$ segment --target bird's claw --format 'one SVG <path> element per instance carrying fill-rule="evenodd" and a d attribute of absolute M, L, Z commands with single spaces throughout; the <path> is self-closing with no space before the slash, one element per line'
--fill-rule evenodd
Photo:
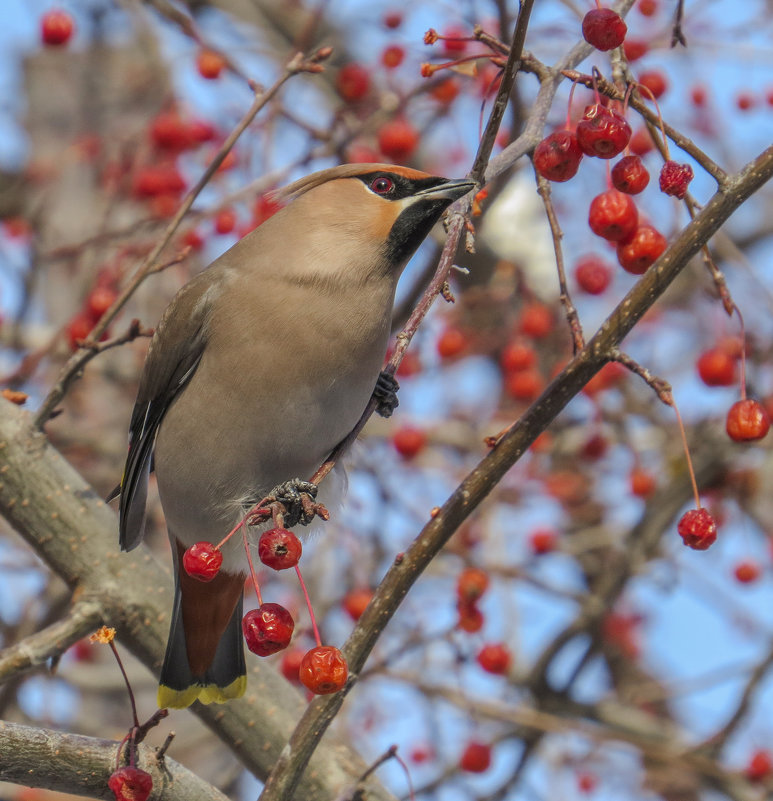
<path fill-rule="evenodd" d="M 276 503 L 281 504 L 285 511 L 282 514 L 284 528 L 291 528 L 299 524 L 308 525 L 317 515 L 327 520 L 327 510 L 320 504 L 314 503 L 318 490 L 318 485 L 296 478 L 280 484 L 273 488 L 266 499 L 271 504 Z"/>
<path fill-rule="evenodd" d="M 381 416 L 385 418 L 390 417 L 399 404 L 397 393 L 399 389 L 399 384 L 395 377 L 389 373 L 382 371 L 379 375 L 373 392 L 373 396 L 377 402 L 376 412 Z"/>

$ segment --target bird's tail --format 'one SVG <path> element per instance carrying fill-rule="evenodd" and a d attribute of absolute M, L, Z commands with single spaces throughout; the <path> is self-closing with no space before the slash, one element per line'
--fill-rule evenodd
<path fill-rule="evenodd" d="M 186 708 L 196 700 L 205 704 L 220 703 L 242 696 L 246 687 L 246 671 L 241 630 L 243 575 L 221 573 L 210 582 L 204 583 L 188 576 L 180 563 L 184 548 L 178 541 L 175 556 L 176 578 L 175 599 L 167 649 L 161 672 L 158 693 L 158 708 Z"/>

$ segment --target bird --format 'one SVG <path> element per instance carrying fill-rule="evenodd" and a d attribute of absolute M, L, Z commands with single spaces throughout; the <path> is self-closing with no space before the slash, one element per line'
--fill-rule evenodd
<path fill-rule="evenodd" d="M 154 469 L 174 562 L 175 592 L 169 635 L 158 686 L 158 708 L 186 708 L 194 702 L 224 703 L 245 693 L 246 672 L 241 629 L 243 585 L 247 574 L 242 544 L 236 536 L 223 546 L 221 572 L 207 584 L 188 576 L 180 566 L 185 549 L 197 542 L 219 543 L 253 505 L 285 482 L 310 476 L 353 429 L 376 390 L 387 351 L 396 286 L 405 265 L 450 204 L 476 187 L 472 180 L 451 180 L 402 166 L 372 163 L 339 165 L 307 175 L 278 192 L 281 208 L 178 290 L 151 338 L 129 426 L 129 449 L 119 489 L 119 545 L 126 552 L 138 546 L 144 537 L 149 474 Z"/>

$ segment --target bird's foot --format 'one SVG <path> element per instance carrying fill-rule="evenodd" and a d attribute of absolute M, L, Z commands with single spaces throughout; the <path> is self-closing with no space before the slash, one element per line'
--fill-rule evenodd
<path fill-rule="evenodd" d="M 373 392 L 373 396 L 377 401 L 376 413 L 385 418 L 390 417 L 399 404 L 397 393 L 399 389 L 399 382 L 389 373 L 382 371 L 379 375 L 376 385 Z"/>
<path fill-rule="evenodd" d="M 318 485 L 296 478 L 280 484 L 273 488 L 266 498 L 271 508 L 275 523 L 278 527 L 291 528 L 299 524 L 308 525 L 317 515 L 325 520 L 330 516 L 327 509 L 321 504 L 315 502 L 318 490 Z"/>

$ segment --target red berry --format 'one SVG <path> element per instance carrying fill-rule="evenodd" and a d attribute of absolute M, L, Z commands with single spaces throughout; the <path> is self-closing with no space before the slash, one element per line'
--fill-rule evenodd
<path fill-rule="evenodd" d="M 762 404 L 752 399 L 746 399 L 735 402 L 729 409 L 726 420 L 726 430 L 731 439 L 735 441 L 752 441 L 761 439 L 765 437 L 770 427 L 770 420 L 767 412 Z"/>
<path fill-rule="evenodd" d="M 218 573 L 222 564 L 223 558 L 222 552 L 211 543 L 206 541 L 202 541 L 194 544 L 185 551 L 183 557 L 183 568 L 188 575 L 206 583 L 213 580 Z"/>
<path fill-rule="evenodd" d="M 646 17 L 652 17 L 657 13 L 658 7 L 657 0 L 639 0 L 637 7 L 639 13 Z"/>
<path fill-rule="evenodd" d="M 215 128 L 212 124 L 205 120 L 198 119 L 191 121 L 188 125 L 188 134 L 192 142 L 199 144 L 214 140 L 217 136 L 217 132 Z"/>
<path fill-rule="evenodd" d="M 448 326 L 443 330 L 438 339 L 436 347 L 437 351 L 441 358 L 448 359 L 458 356 L 465 350 L 467 343 L 467 337 L 460 329 L 453 326 Z"/>
<path fill-rule="evenodd" d="M 150 796 L 153 786 L 152 776 L 143 770 L 135 767 L 126 766 L 113 772 L 108 781 L 108 787 L 114 794 L 116 801 L 145 801 Z"/>
<path fill-rule="evenodd" d="M 491 749 L 490 745 L 474 741 L 468 743 L 459 760 L 459 766 L 461 770 L 474 773 L 483 773 L 488 769 L 491 763 Z"/>
<path fill-rule="evenodd" d="M 356 102 L 363 99 L 367 95 L 370 88 L 370 75 L 368 70 L 363 66 L 358 63 L 348 63 L 340 69 L 336 78 L 336 87 L 341 97 L 347 102 Z"/>
<path fill-rule="evenodd" d="M 564 182 L 572 178 L 578 171 L 582 155 L 576 136 L 568 130 L 563 130 L 552 133 L 541 141 L 534 150 L 533 158 L 535 168 L 541 176 L 549 180 L 557 182 Z"/>
<path fill-rule="evenodd" d="M 248 611 L 242 619 L 242 628 L 246 643 L 250 651 L 260 656 L 268 656 L 286 648 L 291 640 L 294 628 L 294 622 L 288 610 L 276 603 L 265 603 L 256 609 Z"/>
<path fill-rule="evenodd" d="M 656 98 L 660 98 L 668 88 L 668 84 L 665 77 L 661 71 L 657 70 L 650 70 L 640 73 L 638 80 L 640 87 L 646 87 L 649 91 L 642 91 L 642 95 L 645 99 Z"/>
<path fill-rule="evenodd" d="M 748 559 L 737 564 L 734 570 L 734 576 L 739 583 L 745 584 L 752 583 L 758 579 L 760 575 L 760 566 L 755 562 Z"/>
<path fill-rule="evenodd" d="M 745 770 L 746 775 L 749 780 L 755 782 L 760 782 L 769 778 L 773 772 L 773 757 L 769 751 L 762 749 L 758 749 L 753 754 Z"/>
<path fill-rule="evenodd" d="M 649 174 L 638 155 L 630 155 L 624 157 L 612 167 L 611 176 L 613 186 L 618 190 L 627 194 L 640 194 L 648 184 L 650 179 Z"/>
<path fill-rule="evenodd" d="M 545 387 L 545 381 L 541 374 L 535 369 L 532 368 L 510 373 L 505 377 L 505 390 L 509 396 L 518 401 L 529 402 L 536 399 Z"/>
<path fill-rule="evenodd" d="M 466 603 L 458 600 L 457 605 L 458 616 L 457 628 L 468 633 L 474 633 L 481 630 L 484 624 L 484 617 L 482 613 L 474 602 Z"/>
<path fill-rule="evenodd" d="M 597 256 L 592 255 L 581 258 L 577 263 L 574 269 L 574 277 L 579 289 L 591 295 L 598 295 L 603 293 L 611 283 L 613 273 L 611 268 Z"/>
<path fill-rule="evenodd" d="M 342 607 L 355 622 L 361 617 L 371 600 L 374 594 L 373 590 L 367 587 L 359 587 L 351 590 L 345 595 L 342 601 Z"/>
<path fill-rule="evenodd" d="M 639 226 L 630 237 L 618 244 L 617 251 L 618 262 L 627 272 L 637 275 L 643 274 L 659 257 L 667 249 L 667 240 L 654 227 L 645 224 Z"/>
<path fill-rule="evenodd" d="M 663 164 L 660 174 L 659 183 L 661 191 L 668 195 L 674 196 L 680 199 L 684 198 L 687 192 L 688 186 L 694 175 L 692 168 L 687 164 L 680 164 L 672 160 L 668 160 Z"/>
<path fill-rule="evenodd" d="M 691 102 L 697 107 L 702 107 L 706 104 L 707 96 L 707 91 L 705 86 L 701 85 L 695 85 L 690 92 Z"/>
<path fill-rule="evenodd" d="M 549 306 L 539 302 L 532 302 L 527 304 L 522 308 L 519 320 L 519 329 L 522 334 L 534 339 L 540 339 L 545 337 L 552 332 L 554 325 L 554 316 L 552 311 Z"/>
<path fill-rule="evenodd" d="M 96 286 L 88 295 L 86 301 L 86 311 L 90 316 L 95 324 L 102 316 L 113 304 L 118 296 L 116 291 L 109 287 L 103 286 Z"/>
<path fill-rule="evenodd" d="M 597 8 L 588 12 L 583 19 L 582 26 L 582 33 L 586 41 L 598 50 L 607 51 L 619 46 L 623 43 L 627 32 L 627 26 L 617 12 L 608 8 Z"/>
<path fill-rule="evenodd" d="M 433 98 L 439 102 L 447 105 L 453 102 L 459 94 L 460 90 L 459 84 L 454 78 L 449 78 L 438 83 L 431 89 L 430 93 Z"/>
<path fill-rule="evenodd" d="M 391 29 L 397 29 L 402 23 L 403 20 L 402 11 L 396 11 L 387 12 L 383 18 L 383 23 L 386 28 Z"/>
<path fill-rule="evenodd" d="M 210 49 L 201 49 L 197 56 L 197 68 L 200 75 L 204 78 L 209 80 L 213 80 L 219 77 L 226 65 L 226 61 L 222 55 Z"/>
<path fill-rule="evenodd" d="M 605 239 L 618 242 L 626 239 L 632 235 L 636 229 L 638 221 L 638 213 L 635 205 L 630 196 L 614 189 L 610 189 L 594 198 L 591 202 L 589 210 L 589 226 L 594 233 Z"/>
<path fill-rule="evenodd" d="M 41 19 L 41 37 L 43 44 L 50 46 L 60 46 L 67 43 L 73 34 L 74 26 L 73 19 L 69 13 L 61 9 L 52 9 L 44 14 Z"/>
<path fill-rule="evenodd" d="M 393 69 L 399 66 L 403 61 L 405 56 L 405 52 L 403 47 L 399 45 L 389 45 L 382 51 L 381 60 L 383 65 L 388 69 Z"/>
<path fill-rule="evenodd" d="M 397 429 L 392 436 L 392 443 L 394 447 L 401 456 L 406 459 L 412 459 L 420 453 L 426 445 L 427 441 L 427 436 L 425 430 L 409 425 L 404 425 Z"/>
<path fill-rule="evenodd" d="M 707 386 L 730 386 L 736 382 L 736 361 L 725 349 L 718 347 L 714 347 L 701 354 L 696 363 L 699 376 Z"/>
<path fill-rule="evenodd" d="M 624 55 L 629 62 L 633 62 L 646 55 L 649 49 L 647 42 L 637 39 L 627 38 L 624 43 L 623 46 Z"/>
<path fill-rule="evenodd" d="M 475 567 L 467 567 L 462 571 L 457 580 L 457 596 L 460 601 L 467 604 L 473 603 L 479 599 L 486 591 L 489 585 L 489 575 L 484 571 Z"/>
<path fill-rule="evenodd" d="M 610 159 L 622 152 L 629 143 L 631 136 L 631 128 L 627 121 L 619 114 L 600 104 L 596 103 L 586 107 L 584 115 L 577 125 L 576 131 L 577 141 L 582 152 L 588 155 L 604 159 Z"/>
<path fill-rule="evenodd" d="M 511 654 L 507 646 L 501 643 L 494 644 L 485 644 L 479 652 L 476 658 L 480 666 L 487 672 L 497 675 L 503 675 L 507 673 L 511 662 Z"/>
<path fill-rule="evenodd" d="M 597 779 L 595 775 L 591 773 L 583 771 L 577 775 L 577 783 L 578 789 L 581 793 L 586 794 L 593 792 L 597 785 Z"/>
<path fill-rule="evenodd" d="M 715 520 L 705 508 L 688 510 L 679 521 L 677 530 L 685 545 L 695 550 L 707 550 L 717 539 L 717 526 Z"/>
<path fill-rule="evenodd" d="M 615 361 L 607 363 L 588 381 L 583 389 L 583 393 L 590 397 L 593 397 L 600 392 L 613 387 L 620 383 L 627 373 L 627 368 L 618 362 Z"/>
<path fill-rule="evenodd" d="M 81 341 L 87 339 L 92 329 L 94 324 L 92 316 L 85 312 L 81 312 L 72 318 L 67 327 L 67 335 L 70 346 L 72 350 L 77 350 Z"/>
<path fill-rule="evenodd" d="M 512 340 L 503 350 L 500 357 L 500 363 L 504 372 L 515 372 L 527 369 L 533 367 L 536 363 L 537 356 L 535 351 L 530 345 L 518 340 Z"/>
<path fill-rule="evenodd" d="M 274 528 L 261 533 L 258 545 L 258 553 L 260 561 L 267 566 L 277 571 L 291 568 L 296 566 L 302 554 L 302 546 L 300 541 L 294 533 L 283 528 Z"/>
<path fill-rule="evenodd" d="M 299 672 L 300 666 L 305 652 L 300 648 L 293 648 L 286 650 L 282 656 L 280 663 L 280 671 L 287 680 L 294 683 L 300 683 Z"/>
<path fill-rule="evenodd" d="M 158 114 L 151 124 L 150 135 L 153 144 L 160 149 L 171 151 L 175 153 L 185 150 L 193 146 L 192 129 L 176 110 L 172 109 Z"/>
<path fill-rule="evenodd" d="M 650 152 L 654 149 L 654 143 L 649 131 L 646 127 L 641 127 L 634 132 L 629 142 L 629 149 L 634 155 L 643 156 Z"/>
<path fill-rule="evenodd" d="M 532 550 L 535 555 L 543 555 L 554 551 L 556 547 L 557 537 L 555 530 L 545 528 L 540 528 L 535 530 L 530 534 L 529 539 L 530 545 Z"/>
<path fill-rule="evenodd" d="M 190 247 L 194 251 L 198 251 L 202 249 L 204 245 L 204 239 L 198 231 L 192 228 L 187 230 L 183 237 L 183 243 L 186 247 Z"/>
<path fill-rule="evenodd" d="M 215 217 L 214 226 L 216 233 L 223 235 L 233 232 L 237 221 L 237 216 L 235 210 L 229 207 L 220 210 Z"/>
<path fill-rule="evenodd" d="M 314 694 L 321 695 L 337 692 L 345 686 L 348 676 L 348 667 L 345 659 L 340 650 L 332 646 L 317 646 L 306 653 L 301 661 L 299 676 L 301 683 Z"/>
<path fill-rule="evenodd" d="M 748 110 L 754 107 L 755 103 L 755 99 L 754 96 L 747 92 L 742 92 L 737 96 L 736 100 L 736 104 L 739 110 L 744 111 Z"/>
<path fill-rule="evenodd" d="M 647 499 L 655 491 L 657 484 L 655 477 L 649 472 L 639 467 L 635 467 L 631 472 L 629 478 L 631 492 L 638 497 Z"/>
<path fill-rule="evenodd" d="M 468 35 L 466 31 L 459 27 L 452 26 L 445 29 L 442 34 L 443 40 L 443 48 L 446 53 L 455 54 L 462 54 L 466 49 L 468 43 L 464 40 Z"/>
<path fill-rule="evenodd" d="M 379 146 L 384 155 L 398 162 L 407 160 L 416 148 L 419 140 L 419 135 L 413 126 L 404 119 L 395 119 L 385 124 L 378 132 L 378 140 Z"/>
<path fill-rule="evenodd" d="M 177 195 L 185 189 L 186 184 L 184 179 L 174 164 L 164 164 L 148 165 L 137 169 L 132 180 L 132 192 L 136 198 L 143 199 L 164 196 Z"/>
<path fill-rule="evenodd" d="M 282 208 L 282 204 L 276 200 L 269 194 L 261 194 L 256 200 L 253 209 L 253 220 L 256 226 L 261 224 L 271 217 Z"/>

